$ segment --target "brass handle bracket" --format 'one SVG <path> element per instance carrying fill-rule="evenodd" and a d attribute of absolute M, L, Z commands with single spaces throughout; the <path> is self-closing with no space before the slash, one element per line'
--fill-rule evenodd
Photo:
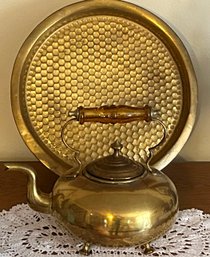
<path fill-rule="evenodd" d="M 155 118 L 154 121 L 156 121 L 162 126 L 163 130 L 163 135 L 160 141 L 154 146 L 148 148 L 149 153 L 148 157 L 146 161 L 146 165 L 149 171 L 155 174 L 157 170 L 154 170 L 150 165 L 150 163 L 154 155 L 154 152 L 156 148 L 164 143 L 166 139 L 167 134 L 167 130 L 166 126 L 159 118 Z"/>

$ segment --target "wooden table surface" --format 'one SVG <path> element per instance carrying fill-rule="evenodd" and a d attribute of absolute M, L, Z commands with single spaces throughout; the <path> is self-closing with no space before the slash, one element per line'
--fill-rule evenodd
<path fill-rule="evenodd" d="M 172 163 L 167 166 L 163 171 L 172 179 L 176 186 L 178 192 L 180 205 L 180 209 L 196 208 L 202 210 L 207 213 L 210 213 L 210 162 L 187 162 L 183 163 Z M 0 165 L 0 210 L 6 209 L 7 210 L 13 206 L 19 203 L 26 203 L 26 194 L 27 176 L 19 172 L 13 173 L 15 172 L 4 171 L 3 165 Z M 26 163 L 30 165 L 36 169 L 38 174 L 38 180 L 37 182 L 43 192 L 50 192 L 57 177 L 54 173 L 51 172 L 39 162 Z"/>

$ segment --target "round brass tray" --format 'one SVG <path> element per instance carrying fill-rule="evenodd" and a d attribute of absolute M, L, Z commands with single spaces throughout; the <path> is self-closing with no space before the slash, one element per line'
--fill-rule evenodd
<path fill-rule="evenodd" d="M 181 41 L 168 25 L 151 13 L 139 7 L 125 2 L 110 0 L 103 1 L 95 0 L 81 2 L 64 8 L 54 13 L 36 27 L 24 43 L 16 59 L 12 76 L 12 89 L 11 98 L 13 112 L 18 129 L 27 145 L 37 158 L 53 171 L 60 175 L 65 174 L 66 170 L 74 165 L 74 149 L 80 152 L 79 157 L 84 164 L 94 159 L 108 154 L 112 142 L 119 139 L 124 146 L 122 152 L 131 158 L 138 161 L 146 158 L 148 147 L 156 144 L 162 138 L 162 127 L 155 122 L 133 122 L 125 124 L 114 124 L 86 123 L 82 125 L 77 122 L 69 123 L 64 133 L 65 139 L 73 149 L 68 149 L 61 139 L 61 130 L 68 119 L 68 112 L 74 110 L 79 106 L 88 107 L 99 107 L 105 105 L 117 105 L 140 106 L 148 105 L 160 111 L 160 118 L 165 124 L 167 128 L 167 137 L 165 143 L 156 149 L 152 165 L 160 169 L 167 165 L 178 153 L 188 138 L 194 124 L 197 98 L 196 80 L 193 68 L 187 52 Z"/>

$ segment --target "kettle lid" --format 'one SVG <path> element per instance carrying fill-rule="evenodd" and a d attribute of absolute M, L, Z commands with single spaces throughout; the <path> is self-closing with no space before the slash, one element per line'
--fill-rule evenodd
<path fill-rule="evenodd" d="M 143 175 L 145 169 L 143 165 L 137 162 L 135 162 L 127 157 L 126 157 L 121 154 L 122 145 L 117 139 L 111 146 L 114 151 L 113 154 L 99 159 L 95 160 L 87 165 L 84 170 L 84 175 L 91 179 L 96 180 L 101 182 L 114 183 L 123 183 L 130 182 L 134 180 L 140 176 Z"/>

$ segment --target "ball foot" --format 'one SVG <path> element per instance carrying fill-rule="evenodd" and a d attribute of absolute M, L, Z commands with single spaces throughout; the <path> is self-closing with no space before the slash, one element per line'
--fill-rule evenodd
<path fill-rule="evenodd" d="M 154 252 L 156 250 L 149 244 L 151 243 L 148 243 L 142 246 L 143 252 L 143 253 L 147 255 L 148 254 L 150 254 Z"/>
<path fill-rule="evenodd" d="M 78 252 L 81 254 L 87 256 L 91 254 L 91 244 L 87 242 L 85 243 L 84 243 L 80 251 Z"/>

